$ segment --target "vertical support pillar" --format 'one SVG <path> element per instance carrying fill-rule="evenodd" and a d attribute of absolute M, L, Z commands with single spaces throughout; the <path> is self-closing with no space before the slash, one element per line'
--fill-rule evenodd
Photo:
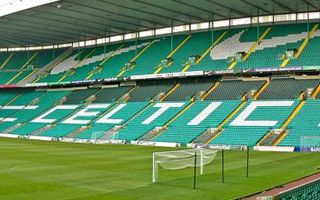
<path fill-rule="evenodd" d="M 55 58 L 55 46 L 53 46 L 52 51 L 52 62 Z"/>
<path fill-rule="evenodd" d="M 258 7 L 257 10 L 257 42 L 259 40 L 260 34 L 260 17 L 259 14 L 260 16 L 260 11 Z"/>
<path fill-rule="evenodd" d="M 27 62 L 30 58 L 30 47 L 29 49 L 28 44 L 26 44 L 26 47 L 25 47 L 27 51 L 27 57 L 28 55 Z"/>
<path fill-rule="evenodd" d="M 308 11 L 307 18 L 307 25 L 308 39 L 309 39 L 310 26 L 310 22 L 309 11 L 309 4 L 307 4 L 307 13 Z"/>
<path fill-rule="evenodd" d="M 272 16 L 272 25 L 274 25 L 274 13 Z"/>
<path fill-rule="evenodd" d="M 200 149 L 200 175 L 203 175 L 203 151 L 204 150 Z"/>
<path fill-rule="evenodd" d="M 155 159 L 155 155 L 153 152 L 153 156 L 152 169 L 152 182 L 155 183 L 156 181 L 156 172 Z"/>
<path fill-rule="evenodd" d="M 226 153 L 224 151 L 226 150 L 222 149 L 222 183 L 226 182 L 225 181 L 225 171 L 224 173 L 225 167 L 225 162 L 224 164 L 225 157 L 224 153 Z"/>
<path fill-rule="evenodd" d="M 194 182 L 193 189 L 196 189 L 196 175 L 197 161 L 197 153 L 195 153 L 194 158 Z"/>
<path fill-rule="evenodd" d="M 208 25 L 211 25 L 211 44 L 213 44 L 214 40 L 214 14 L 212 14 L 212 18 L 210 24 Z"/>
<path fill-rule="evenodd" d="M 247 156 L 246 169 L 246 176 L 248 179 L 249 175 L 249 161 L 250 153 L 250 149 L 251 148 L 247 147 Z"/>
<path fill-rule="evenodd" d="M 173 50 L 173 19 L 171 19 L 171 45 L 170 52 L 174 51 Z"/>
<path fill-rule="evenodd" d="M 78 64 L 80 61 L 80 41 L 79 39 L 78 46 L 78 50 L 77 48 L 78 52 L 78 57 L 77 55 L 78 59 Z"/>
<path fill-rule="evenodd" d="M 138 53 L 137 48 L 139 36 L 138 28 L 136 25 L 136 34 L 135 47 L 135 55 L 139 54 Z"/>
<path fill-rule="evenodd" d="M 106 56 L 106 41 L 107 33 L 105 33 L 104 42 L 104 56 Z"/>

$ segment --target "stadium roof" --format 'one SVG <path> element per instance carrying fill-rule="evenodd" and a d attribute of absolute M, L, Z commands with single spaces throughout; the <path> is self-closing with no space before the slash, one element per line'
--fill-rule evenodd
<path fill-rule="evenodd" d="M 195 23 L 218 20 L 256 16 L 259 8 L 259 15 L 268 15 L 314 11 L 318 11 L 320 7 L 320 0 L 123 0 L 119 1 L 109 0 L 44 0 L 39 1 L 27 0 L 9 0 L 9 2 L 24 2 L 28 1 L 41 2 L 28 7 L 1 15 L 0 20 L 1 27 L 0 34 L 0 47 L 10 47 L 31 45 L 44 45 L 94 39 L 108 36 L 166 27 Z M 0 3 L 0 10 L 3 10 L 5 3 Z"/>

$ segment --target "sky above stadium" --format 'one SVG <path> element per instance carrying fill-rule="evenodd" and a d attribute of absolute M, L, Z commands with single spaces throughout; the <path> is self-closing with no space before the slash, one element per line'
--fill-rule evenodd
<path fill-rule="evenodd" d="M 38 6 L 39 6 L 50 3 L 60 1 L 58 0 L 1 0 L 0 3 L 0 17 L 24 10 Z"/>

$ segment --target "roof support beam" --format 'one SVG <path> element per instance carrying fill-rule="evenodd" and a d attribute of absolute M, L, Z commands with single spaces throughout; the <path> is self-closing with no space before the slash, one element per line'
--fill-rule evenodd
<path fill-rule="evenodd" d="M 318 10 L 320 9 L 313 4 L 306 0 L 302 0 L 305 4 L 311 7 L 316 10 Z"/>
<path fill-rule="evenodd" d="M 126 25 L 131 25 L 135 27 L 138 26 L 138 24 L 129 22 L 127 22 L 117 19 L 105 17 L 105 15 L 102 15 L 94 14 L 96 11 L 105 12 L 105 10 L 91 6 L 92 5 L 84 5 L 85 7 L 90 9 L 91 10 L 93 11 L 89 13 L 85 11 L 82 11 L 80 12 L 86 15 L 97 17 L 101 18 L 108 21 L 120 23 Z M 151 29 L 153 27 L 143 25 L 139 25 L 141 27 L 147 28 Z M 68 8 L 71 11 L 75 12 L 79 12 L 79 11 L 74 9 Z M 79 2 L 78 6 L 80 4 Z M 83 5 L 82 3 L 81 5 Z"/>
<path fill-rule="evenodd" d="M 168 26 L 167 24 L 159 23 L 159 22 L 148 19 L 143 18 L 130 15 L 124 14 L 120 14 L 111 10 L 104 9 L 105 11 L 113 14 L 116 15 L 128 18 L 135 19 L 139 21 L 149 22 L 149 23 L 153 24 L 157 24 L 163 26 Z M 99 0 L 97 1 L 103 2 L 105 1 Z"/>
<path fill-rule="evenodd" d="M 130 7 L 117 4 L 113 3 L 109 1 L 107 1 L 108 3 L 109 4 L 119 7 L 127 9 L 133 10 L 137 12 L 142 12 L 140 13 L 148 14 L 152 16 L 157 16 L 155 17 L 163 18 L 167 20 L 171 20 L 171 18 L 167 16 L 159 14 L 160 13 L 155 13 L 149 12 L 145 10 L 142 10 Z M 187 23 L 187 22 L 183 20 L 175 19 L 175 21 L 178 21 L 183 23 Z M 165 26 L 170 26 L 169 24 Z"/>
<path fill-rule="evenodd" d="M 209 2 L 213 4 L 217 5 L 226 9 L 230 9 L 229 10 L 236 13 L 241 16 L 248 16 L 248 14 L 238 10 L 231 8 L 220 3 L 218 3 L 212 0 L 207 0 L 207 2 Z"/>
<path fill-rule="evenodd" d="M 5 30 L 20 31 L 20 33 L 25 33 L 38 34 L 57 37 L 66 37 L 66 35 L 68 35 L 72 36 L 73 31 L 70 30 L 69 34 L 65 32 L 56 31 L 52 30 L 48 31 L 41 28 L 38 27 L 40 26 L 34 26 L 31 22 L 27 22 L 27 24 L 11 23 L 9 25 L 0 21 L 0 25 L 1 23 L 3 25 L 1 30 Z M 30 30 L 30 28 L 32 29 L 34 30 Z"/>
<path fill-rule="evenodd" d="M 185 16 L 189 18 L 191 17 L 191 18 L 201 21 L 203 21 L 208 20 L 197 16 L 191 15 L 187 13 L 176 10 L 169 8 L 165 8 L 161 6 L 150 3 L 145 2 L 140 0 L 133 0 L 135 1 L 149 6 L 157 8 L 168 11 L 178 14 Z"/>
<path fill-rule="evenodd" d="M 184 1 L 182 2 L 179 0 L 172 0 L 172 1 L 185 5 L 190 7 L 195 8 L 204 12 L 206 12 L 212 15 L 220 16 L 220 17 L 224 18 L 228 18 L 228 16 L 223 15 L 213 12 L 210 10 L 209 10 L 202 8 L 199 7 L 191 4 Z"/>
<path fill-rule="evenodd" d="M 53 22 L 57 22 L 67 24 L 71 25 L 70 24 L 70 23 L 60 20 L 59 17 L 63 17 L 67 19 L 73 19 L 77 21 L 75 22 L 81 22 L 81 23 L 85 22 L 88 24 L 84 25 L 88 28 L 95 30 L 103 31 L 105 29 L 106 25 L 103 23 L 97 22 L 90 20 L 67 15 L 59 13 L 45 11 L 41 10 L 36 10 L 39 12 L 41 12 L 45 14 L 48 13 L 53 16 L 56 16 L 56 18 L 54 19 L 46 17 L 40 17 L 43 19 L 49 20 Z M 110 25 L 109 27 L 117 29 L 122 31 L 123 30 L 131 31 L 132 30 L 127 28 L 121 27 L 115 27 Z M 84 26 L 77 23 L 71 23 L 74 25 L 82 27 Z M 66 10 L 68 10 L 65 8 L 60 8 Z"/>
<path fill-rule="evenodd" d="M 275 0 L 270 0 L 273 2 L 281 8 L 290 12 L 296 12 L 296 11 L 281 3 Z"/>
<path fill-rule="evenodd" d="M 45 26 L 46 26 L 50 25 L 47 23 L 54 23 L 59 24 L 58 27 L 60 27 L 68 31 L 71 30 L 75 32 L 76 33 L 82 32 L 86 34 L 97 34 L 97 31 L 92 31 L 97 29 L 94 29 L 96 28 L 91 26 L 89 27 L 84 27 L 83 25 L 77 24 L 71 24 L 65 21 L 60 20 L 56 19 L 53 19 L 45 17 L 41 17 L 41 22 L 39 22 L 39 20 L 40 19 L 35 16 L 30 16 L 20 13 L 19 15 L 25 16 L 18 19 L 16 20 L 21 21 L 27 21 L 32 24 L 41 24 Z M 32 19 L 38 20 L 38 21 L 32 23 Z M 104 32 L 103 31 L 100 27 L 100 32 Z M 54 27 L 56 26 L 51 26 Z M 89 30 L 87 29 L 90 28 Z M 97 30 L 99 30 L 98 28 Z"/>
<path fill-rule="evenodd" d="M 268 14 L 272 15 L 273 14 L 269 11 L 259 6 L 253 4 L 245 0 L 239 0 L 242 2 L 252 7 L 260 10 Z"/>

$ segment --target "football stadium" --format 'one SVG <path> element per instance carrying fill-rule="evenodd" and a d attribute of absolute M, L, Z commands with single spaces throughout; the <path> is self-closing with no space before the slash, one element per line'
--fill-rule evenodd
<path fill-rule="evenodd" d="M 183 199 L 224 200 L 233 199 L 256 200 L 320 200 L 320 0 L 89 0 L 0 0 L 0 199 L 7 200 L 114 200 L 134 199 L 141 200 L 179 200 Z"/>

